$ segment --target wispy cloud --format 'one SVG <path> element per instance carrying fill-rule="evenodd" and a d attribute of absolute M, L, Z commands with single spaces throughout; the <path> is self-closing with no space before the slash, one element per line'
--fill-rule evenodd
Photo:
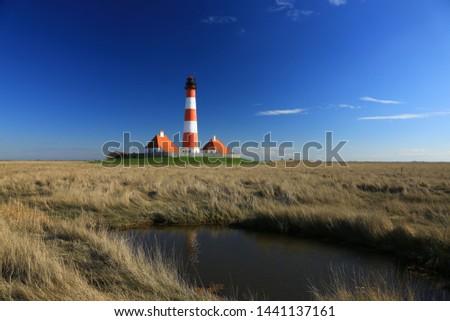
<path fill-rule="evenodd" d="M 299 21 L 300 19 L 300 11 L 297 9 L 291 9 L 286 12 L 287 17 L 291 20 L 294 21 Z"/>
<path fill-rule="evenodd" d="M 281 11 L 287 9 L 293 9 L 295 4 L 295 0 L 275 0 L 275 6 L 271 7 L 270 10 L 273 11 Z"/>
<path fill-rule="evenodd" d="M 247 31 L 243 28 L 239 29 L 236 33 L 238 36 L 242 36 L 246 34 Z"/>
<path fill-rule="evenodd" d="M 366 96 L 362 97 L 361 96 L 360 100 L 365 101 L 378 103 L 383 104 L 402 104 L 404 103 L 400 101 L 390 100 L 386 100 L 378 99 Z"/>
<path fill-rule="evenodd" d="M 347 0 L 329 0 L 329 3 L 335 6 L 339 6 L 344 5 L 347 3 Z"/>
<path fill-rule="evenodd" d="M 354 109 L 358 109 L 362 107 L 353 105 L 346 104 L 339 104 L 338 107 L 341 108 Z"/>
<path fill-rule="evenodd" d="M 206 18 L 201 20 L 201 22 L 209 24 L 228 24 L 237 22 L 237 18 L 232 16 L 210 16 Z"/>
<path fill-rule="evenodd" d="M 404 114 L 385 116 L 370 116 L 357 118 L 360 120 L 401 120 L 416 119 L 420 119 L 434 117 L 441 117 L 448 116 L 450 115 L 450 111 L 447 111 L 443 112 L 424 113 L 420 114 Z"/>
<path fill-rule="evenodd" d="M 308 16 L 314 14 L 314 11 L 310 10 L 301 10 L 300 13 L 305 16 Z"/>
<path fill-rule="evenodd" d="M 269 11 L 275 12 L 279 12 L 284 11 L 289 19 L 293 21 L 300 21 L 302 16 L 309 16 L 311 15 L 315 12 L 311 10 L 299 10 L 297 7 L 296 9 L 295 0 L 275 0 L 275 5 L 271 7 L 270 6 Z"/>
<path fill-rule="evenodd" d="M 257 115 L 262 116 L 268 116 L 287 115 L 294 114 L 305 113 L 306 111 L 306 109 L 302 109 L 298 108 L 296 109 L 292 109 L 278 110 L 274 110 L 262 111 L 258 113 L 257 114 Z"/>

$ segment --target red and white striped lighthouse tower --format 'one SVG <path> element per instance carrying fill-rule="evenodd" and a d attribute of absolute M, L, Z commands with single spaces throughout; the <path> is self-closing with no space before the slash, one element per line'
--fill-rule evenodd
<path fill-rule="evenodd" d="M 192 75 L 187 78 L 185 87 L 186 93 L 185 113 L 184 122 L 184 127 L 182 149 L 181 148 L 182 153 L 191 154 L 200 153 L 198 138 L 197 124 L 196 103 L 196 84 L 195 79 Z"/>

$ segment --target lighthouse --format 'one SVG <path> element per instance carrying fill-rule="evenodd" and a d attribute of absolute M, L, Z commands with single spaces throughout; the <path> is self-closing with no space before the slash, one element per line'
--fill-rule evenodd
<path fill-rule="evenodd" d="M 185 87 L 186 93 L 184 125 L 183 140 L 182 145 L 181 152 L 185 154 L 196 154 L 200 152 L 198 138 L 197 124 L 196 103 L 196 91 L 197 87 L 196 84 L 195 79 L 192 75 L 187 78 Z"/>

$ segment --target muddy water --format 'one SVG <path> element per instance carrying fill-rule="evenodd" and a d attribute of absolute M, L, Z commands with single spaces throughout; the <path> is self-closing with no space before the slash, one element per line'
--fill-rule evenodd
<path fill-rule="evenodd" d="M 383 273 L 387 282 L 410 282 L 416 288 L 421 298 L 427 300 L 434 299 L 443 300 L 450 298 L 449 285 L 448 280 L 437 279 L 411 272 L 407 265 L 392 257 L 371 252 L 312 240 L 274 234 L 215 227 L 167 227 L 144 230 L 133 230 L 123 233 L 135 246 L 142 247 L 149 253 L 158 245 L 166 257 L 175 258 L 184 277 L 199 286 L 221 288 L 220 294 L 237 299 L 296 300 L 313 300 L 310 290 L 311 285 L 321 287 L 330 282 L 330 277 L 338 270 L 342 271 L 350 282 L 358 274 Z"/>

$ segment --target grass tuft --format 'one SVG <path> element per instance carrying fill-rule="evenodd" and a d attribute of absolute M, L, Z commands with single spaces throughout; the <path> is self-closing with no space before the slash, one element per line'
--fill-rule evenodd
<path fill-rule="evenodd" d="M 385 272 L 369 273 L 365 274 L 361 271 L 353 269 L 350 273 L 342 268 L 331 268 L 330 270 L 330 280 L 319 285 L 311 285 L 310 290 L 315 300 L 328 301 L 416 301 L 421 299 L 419 295 L 418 286 L 413 284 L 411 280 L 406 277 L 402 277 L 389 272 Z"/>

